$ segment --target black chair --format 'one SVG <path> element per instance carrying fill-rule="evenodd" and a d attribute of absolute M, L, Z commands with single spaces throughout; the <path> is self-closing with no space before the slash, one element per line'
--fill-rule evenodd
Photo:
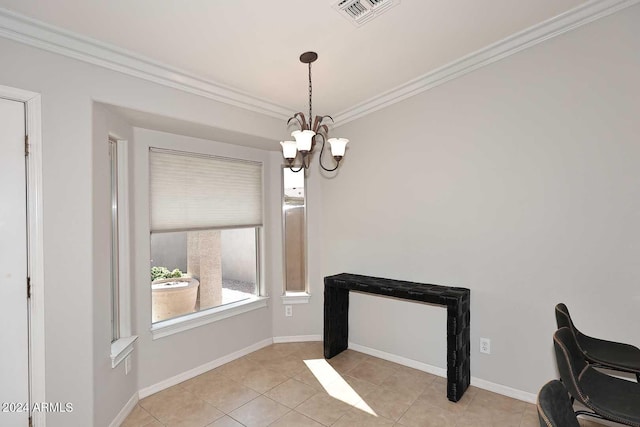
<path fill-rule="evenodd" d="M 600 367 L 631 373 L 635 374 L 639 384 L 640 382 L 640 349 L 631 345 L 594 338 L 583 334 L 576 328 L 570 316 L 569 311 L 565 304 L 561 303 L 556 305 L 555 310 L 556 320 L 558 328 L 567 327 L 573 332 L 579 347 L 587 361 Z"/>
<path fill-rule="evenodd" d="M 567 391 L 560 381 L 556 380 L 552 380 L 543 386 L 538 394 L 537 409 L 541 427 L 580 427 L 579 423 L 575 414 Z"/>
<path fill-rule="evenodd" d="M 592 411 L 576 411 L 576 415 L 586 415 L 636 427 L 640 427 L 640 384 L 607 375 L 597 370 L 585 360 L 573 334 L 569 328 L 563 327 L 556 331 L 554 335 L 554 344 L 557 364 L 562 382 L 573 398 Z"/>

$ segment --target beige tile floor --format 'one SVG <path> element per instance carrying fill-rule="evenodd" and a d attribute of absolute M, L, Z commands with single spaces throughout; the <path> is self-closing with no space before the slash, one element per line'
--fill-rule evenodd
<path fill-rule="evenodd" d="M 446 400 L 446 379 L 350 350 L 344 352 L 328 361 L 323 360 L 321 343 L 301 343 L 274 344 L 141 400 L 121 426 L 128 427 L 237 427 L 241 426 L 306 427 L 334 426 L 338 427 L 379 426 L 427 427 L 434 426 L 503 427 L 539 427 L 535 406 L 470 386 L 460 402 L 453 403 Z M 585 421 L 582 426 L 597 426 Z"/>

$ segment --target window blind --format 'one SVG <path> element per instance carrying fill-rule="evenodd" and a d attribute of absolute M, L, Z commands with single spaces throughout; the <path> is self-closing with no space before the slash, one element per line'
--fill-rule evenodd
<path fill-rule="evenodd" d="M 262 225 L 262 163 L 176 151 L 156 149 L 152 148 L 150 152 L 150 219 L 152 232 L 184 231 L 189 230 L 250 227 Z"/>

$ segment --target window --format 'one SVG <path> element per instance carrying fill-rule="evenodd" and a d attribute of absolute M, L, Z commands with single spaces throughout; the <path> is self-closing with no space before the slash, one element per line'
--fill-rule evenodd
<path fill-rule="evenodd" d="M 299 301 L 294 300 L 288 297 L 304 297 L 308 290 L 307 286 L 306 227 L 306 204 L 305 175 L 303 171 L 297 173 L 286 167 L 283 170 L 283 229 L 284 251 L 284 267 L 285 301 L 289 303 L 306 302 L 304 299 Z"/>
<path fill-rule="evenodd" d="M 153 148 L 150 152 L 151 271 L 152 323 L 162 322 L 233 305 L 243 301 L 254 301 L 259 294 L 259 266 L 260 232 L 262 224 L 262 163 L 191 153 Z"/>
<path fill-rule="evenodd" d="M 120 338 L 120 306 L 119 299 L 120 295 L 119 282 L 119 229 L 118 206 L 118 150 L 117 141 L 109 138 L 110 173 L 111 183 L 110 189 L 111 201 L 111 281 L 111 307 L 112 343 L 116 341 Z"/>
<path fill-rule="evenodd" d="M 129 241 L 128 184 L 127 142 L 110 137 L 108 141 L 109 145 L 110 179 L 111 224 L 111 246 L 110 293 L 111 315 L 111 351 L 112 367 L 115 367 L 133 351 L 133 344 L 138 337 L 131 334 Z"/>

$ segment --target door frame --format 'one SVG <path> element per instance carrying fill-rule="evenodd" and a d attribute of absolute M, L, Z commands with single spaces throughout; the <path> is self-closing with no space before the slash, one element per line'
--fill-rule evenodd
<path fill-rule="evenodd" d="M 26 132 L 28 136 L 29 152 L 27 159 L 27 211 L 28 245 L 27 257 L 28 261 L 28 273 L 31 280 L 31 297 L 28 302 L 29 312 L 29 338 L 30 403 L 39 402 L 46 402 L 45 391 L 45 330 L 44 307 L 44 265 L 42 191 L 42 142 L 41 95 L 34 92 L 0 85 L 0 98 L 21 102 L 25 104 Z M 45 411 L 31 413 L 33 424 L 38 427 L 45 427 Z"/>

